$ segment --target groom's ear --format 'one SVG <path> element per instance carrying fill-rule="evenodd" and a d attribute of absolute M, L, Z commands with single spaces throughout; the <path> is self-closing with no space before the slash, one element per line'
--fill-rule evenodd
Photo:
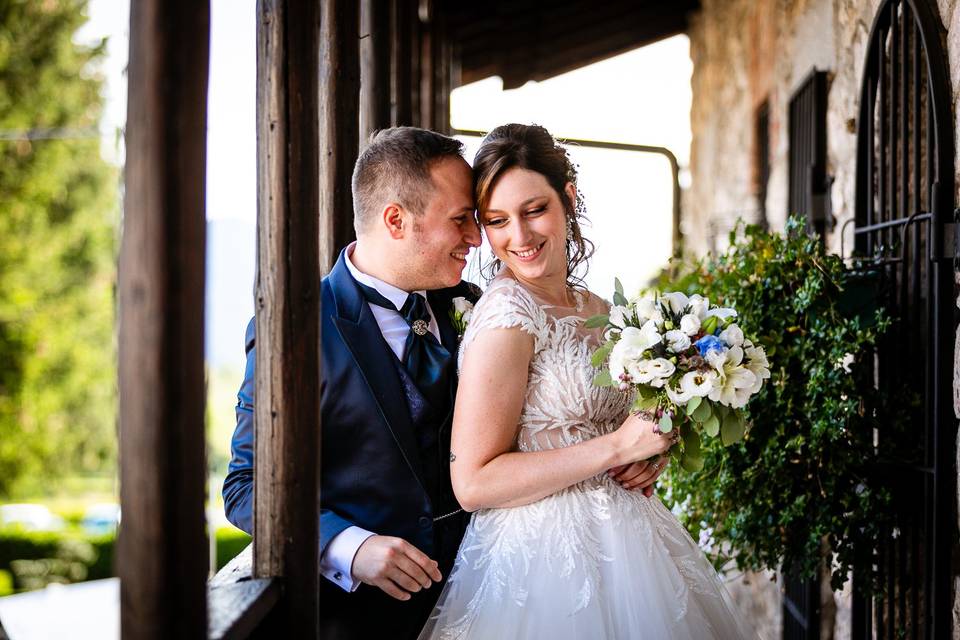
<path fill-rule="evenodd" d="M 388 232 L 393 239 L 400 239 L 404 237 L 408 221 L 405 209 L 400 204 L 392 203 L 386 206 L 382 212 L 382 221 Z"/>

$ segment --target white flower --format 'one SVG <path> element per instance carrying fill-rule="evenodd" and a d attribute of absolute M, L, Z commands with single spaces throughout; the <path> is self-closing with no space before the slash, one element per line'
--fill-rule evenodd
<path fill-rule="evenodd" d="M 709 308 L 709 300 L 698 294 L 693 294 L 688 300 L 688 304 L 690 309 L 689 313 L 694 315 L 700 320 L 704 319 Z"/>
<path fill-rule="evenodd" d="M 662 298 L 667 301 L 671 310 L 675 314 L 682 314 L 688 303 L 688 298 L 683 292 L 669 292 L 662 294 Z"/>
<path fill-rule="evenodd" d="M 680 330 L 685 334 L 689 336 L 693 336 L 700 330 L 701 322 L 699 316 L 693 313 L 682 316 L 680 323 Z"/>
<path fill-rule="evenodd" d="M 690 400 L 693 396 L 704 397 L 708 395 L 712 392 L 718 378 L 718 374 L 713 371 L 690 371 L 681 378 L 679 389 L 674 389 L 668 386 L 666 390 L 668 397 L 676 404 L 683 404 Z"/>
<path fill-rule="evenodd" d="M 658 388 L 663 387 L 670 376 L 675 372 L 676 368 L 672 362 L 664 358 L 658 358 L 648 361 L 647 369 L 647 373 L 650 377 L 648 383 L 652 386 Z"/>
<path fill-rule="evenodd" d="M 610 309 L 609 318 L 609 323 L 622 329 L 626 326 L 627 318 L 631 316 L 630 311 L 627 307 L 621 306 L 614 306 Z"/>
<path fill-rule="evenodd" d="M 664 335 L 667 344 L 667 348 L 674 353 L 681 353 L 687 350 L 691 345 L 690 337 L 683 330 L 669 330 Z"/>
<path fill-rule="evenodd" d="M 662 313 L 656 300 L 653 296 L 648 295 L 640 298 L 634 302 L 634 308 L 639 322 L 645 322 L 648 320 L 653 320 L 658 323 L 663 321 Z"/>
<path fill-rule="evenodd" d="M 742 345 L 744 341 L 744 334 L 736 323 L 731 324 L 718 335 L 719 339 L 729 346 L 732 347 L 738 347 Z"/>
<path fill-rule="evenodd" d="M 643 360 L 643 352 L 660 342 L 661 338 L 657 332 L 655 325 L 652 321 L 648 321 L 641 330 L 634 327 L 627 327 L 622 330 L 620 338 L 612 349 L 609 360 L 609 368 L 611 376 L 616 382 L 625 372 L 637 381 L 637 363 Z"/>
<path fill-rule="evenodd" d="M 771 377 L 768 360 L 762 347 L 754 346 L 751 342 L 745 349 L 745 354 L 748 359 L 744 366 L 756 377 L 754 384 L 751 388 L 751 394 L 759 392 L 763 384 L 763 381 Z"/>
<path fill-rule="evenodd" d="M 710 400 L 735 408 L 739 408 L 745 405 L 753 393 L 752 389 L 756 386 L 756 377 L 754 373 L 741 364 L 743 357 L 743 350 L 739 347 L 733 347 L 726 352 L 726 357 L 718 371 L 718 378 L 717 383 L 709 393 Z"/>
<path fill-rule="evenodd" d="M 720 320 L 724 320 L 731 317 L 737 317 L 737 311 L 731 308 L 716 307 L 708 310 L 705 315 L 704 319 L 708 317 L 715 316 Z"/>
<path fill-rule="evenodd" d="M 726 362 L 730 350 L 727 349 L 723 350 L 713 350 L 709 351 L 704 358 L 713 368 L 719 372 L 722 372 L 723 366 Z M 741 358 L 742 356 L 742 349 L 741 351 Z"/>
<path fill-rule="evenodd" d="M 452 302 L 454 309 L 457 313 L 464 314 L 472 312 L 474 305 L 464 297 L 454 297 Z"/>

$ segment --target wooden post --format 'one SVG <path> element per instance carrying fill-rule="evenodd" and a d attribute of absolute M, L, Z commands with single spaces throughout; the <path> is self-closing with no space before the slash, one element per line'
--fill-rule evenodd
<path fill-rule="evenodd" d="M 436 97 L 435 69 L 436 57 L 434 53 L 434 49 L 438 43 L 433 5 L 429 0 L 424 0 L 421 4 L 421 9 L 419 13 L 420 22 L 419 35 L 419 81 L 418 86 L 419 96 L 420 126 L 427 129 L 435 129 Z"/>
<path fill-rule="evenodd" d="M 362 147 L 374 131 L 389 127 L 391 120 L 390 56 L 391 49 L 390 28 L 390 5 L 382 0 L 362 0 L 361 11 L 361 74 L 360 143 Z"/>
<path fill-rule="evenodd" d="M 204 446 L 204 316 L 206 115 L 209 47 L 209 4 L 203 0 L 140 0 L 131 7 L 124 216 L 119 272 L 119 384 L 121 500 L 123 515 L 117 550 L 117 570 L 121 580 L 121 633 L 125 639 L 206 638 L 206 581 L 208 566 L 204 508 L 206 469 Z"/>
<path fill-rule="evenodd" d="M 319 107 L 320 182 L 319 197 L 320 231 L 319 235 L 321 267 L 325 273 L 333 266 L 341 249 L 354 240 L 351 176 L 358 153 L 360 72 L 359 53 L 359 11 L 358 0 L 326 0 L 322 3 L 320 79 L 322 90 Z"/>
<path fill-rule="evenodd" d="M 414 79 L 412 73 L 411 61 L 413 49 L 412 26 L 416 11 L 412 0 L 391 0 L 391 121 L 394 126 L 414 125 L 413 103 Z"/>
<path fill-rule="evenodd" d="M 284 637 L 311 638 L 318 635 L 319 463 L 319 341 L 318 180 L 318 54 L 320 18 L 318 3 L 295 0 L 260 0 L 257 5 L 258 263 L 256 290 L 256 354 L 254 525 L 253 560 L 255 577 L 282 577 L 283 593 L 275 619 L 283 626 L 275 632 Z"/>

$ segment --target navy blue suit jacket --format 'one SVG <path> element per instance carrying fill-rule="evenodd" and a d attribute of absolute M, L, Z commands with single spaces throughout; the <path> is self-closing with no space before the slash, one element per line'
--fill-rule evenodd
<path fill-rule="evenodd" d="M 320 535 L 321 553 L 335 536 L 353 524 L 381 535 L 400 536 L 434 558 L 433 518 L 440 515 L 428 496 L 423 477 L 423 465 L 437 462 L 420 460 L 419 448 L 398 373 L 390 359 L 396 358 L 383 338 L 371 310 L 348 269 L 342 252 L 335 266 L 321 284 L 322 367 L 321 372 L 321 496 Z M 237 423 L 232 442 L 232 460 L 222 489 L 228 521 L 248 533 L 252 533 L 253 471 L 253 418 L 255 367 L 254 320 L 249 321 L 246 336 L 247 363 L 244 381 L 238 394 Z M 475 302 L 479 290 L 465 281 L 455 287 L 427 292 L 446 349 L 456 355 L 458 337 L 447 314 L 453 298 L 461 296 Z M 440 438 L 443 461 L 449 456 L 449 419 L 445 420 Z M 449 467 L 444 465 L 441 476 L 443 489 L 454 503 L 449 485 Z"/>

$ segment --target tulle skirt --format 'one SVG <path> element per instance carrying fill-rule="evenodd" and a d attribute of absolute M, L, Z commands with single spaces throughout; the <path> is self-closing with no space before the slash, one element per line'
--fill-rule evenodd
<path fill-rule="evenodd" d="M 482 510 L 473 514 L 448 582 L 419 638 L 458 639 L 666 639 L 689 640 L 754 638 L 756 634 L 741 620 L 720 579 L 706 557 L 672 513 L 656 498 L 625 490 L 607 477 L 578 485 L 524 507 Z"/>

